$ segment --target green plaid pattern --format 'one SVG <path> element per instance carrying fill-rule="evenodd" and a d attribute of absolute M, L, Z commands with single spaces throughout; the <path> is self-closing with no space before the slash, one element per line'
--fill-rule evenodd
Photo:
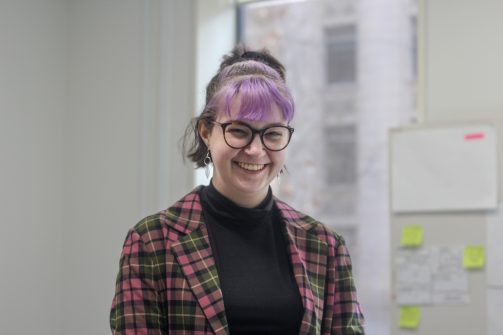
<path fill-rule="evenodd" d="M 198 193 L 198 187 L 170 208 L 140 221 L 128 234 L 124 243 L 110 316 L 110 323 L 113 334 L 135 335 L 144 334 L 214 334 L 221 335 L 229 333 L 221 289 L 206 227 L 202 219 L 202 210 Z M 285 223 L 288 249 L 294 275 L 302 298 L 305 311 L 299 334 L 332 334 L 337 335 L 364 334 L 362 314 L 357 300 L 351 265 L 351 260 L 342 237 L 328 229 L 316 220 L 296 211 L 276 198 L 275 202 Z"/>

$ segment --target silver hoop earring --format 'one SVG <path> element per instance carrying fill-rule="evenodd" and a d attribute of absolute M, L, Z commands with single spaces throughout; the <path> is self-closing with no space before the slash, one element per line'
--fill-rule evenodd
<path fill-rule="evenodd" d="M 213 162 L 212 161 L 210 154 L 210 151 L 208 150 L 206 155 L 203 161 L 206 178 L 209 178 L 210 174 L 210 169 L 209 165 Z"/>

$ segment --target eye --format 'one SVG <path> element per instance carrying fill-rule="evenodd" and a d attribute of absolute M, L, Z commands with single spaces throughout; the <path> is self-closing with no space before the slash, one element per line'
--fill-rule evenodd
<path fill-rule="evenodd" d="M 250 131 L 247 127 L 238 125 L 230 125 L 226 128 L 228 129 L 225 131 L 234 137 L 239 138 L 248 138 L 251 132 Z"/>
<path fill-rule="evenodd" d="M 279 140 L 284 136 L 284 132 L 285 132 L 284 128 L 278 127 L 268 129 L 264 134 L 264 137 L 268 140 Z"/>

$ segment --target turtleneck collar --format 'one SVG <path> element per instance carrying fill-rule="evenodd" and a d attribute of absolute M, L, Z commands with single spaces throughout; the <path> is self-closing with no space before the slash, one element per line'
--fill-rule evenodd
<path fill-rule="evenodd" d="M 214 218 L 216 222 L 222 225 L 231 225 L 237 229 L 246 227 L 253 227 L 258 225 L 263 222 L 267 222 L 271 215 L 274 203 L 272 195 L 272 191 L 270 187 L 265 198 L 257 207 L 249 208 L 241 207 L 220 193 L 210 181 L 209 186 L 205 187 L 200 191 L 200 195 L 203 208 L 204 211 Z"/>

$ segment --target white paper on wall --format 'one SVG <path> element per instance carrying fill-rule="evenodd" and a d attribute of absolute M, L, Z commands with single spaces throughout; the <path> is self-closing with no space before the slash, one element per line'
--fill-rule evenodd
<path fill-rule="evenodd" d="M 401 248 L 395 254 L 395 266 L 396 272 L 395 285 L 395 289 L 397 304 L 402 305 L 426 305 L 430 304 L 441 305 L 465 304 L 470 302 L 468 279 L 468 272 L 462 267 L 463 247 L 431 246 L 433 247 L 411 248 Z"/>
<path fill-rule="evenodd" d="M 440 247 L 430 247 L 430 256 L 432 268 L 432 279 L 433 285 L 432 290 L 433 300 L 433 304 L 462 304 L 470 302 L 468 287 L 468 275 L 466 271 L 462 266 L 462 262 L 463 252 L 462 247 Z"/>
<path fill-rule="evenodd" d="M 494 209 L 497 205 L 497 196 L 498 182 L 496 134 L 495 126 L 487 124 L 469 126 L 435 127 L 417 127 L 392 130 L 390 135 L 391 169 L 391 191 L 392 211 L 397 212 L 407 212 L 461 210 Z"/>
<path fill-rule="evenodd" d="M 432 286 L 432 276 L 430 263 L 429 250 L 422 249 L 401 249 L 395 254 L 396 284 L 396 297 L 398 305 L 411 305 L 430 304 L 432 300 L 432 296 L 431 292 Z"/>

